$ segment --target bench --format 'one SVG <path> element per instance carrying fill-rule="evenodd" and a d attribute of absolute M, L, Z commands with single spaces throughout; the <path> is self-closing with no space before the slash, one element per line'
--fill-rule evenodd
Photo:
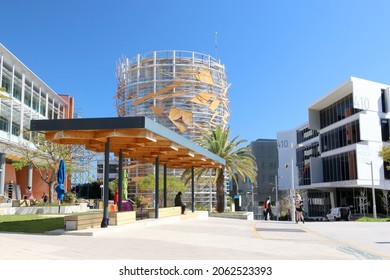
<path fill-rule="evenodd" d="M 64 217 L 64 221 L 65 229 L 68 230 L 78 230 L 97 227 L 100 227 L 103 218 L 103 214 L 101 213 L 95 213 L 93 214 L 74 215 L 66 216 Z"/>
<path fill-rule="evenodd" d="M 120 225 L 132 223 L 136 221 L 136 212 L 134 211 L 125 211 L 121 212 L 109 212 L 109 225 Z"/>
<path fill-rule="evenodd" d="M 181 206 L 174 206 L 176 207 L 171 207 L 159 208 L 159 218 L 182 215 L 181 214 Z M 149 218 L 155 218 L 155 209 L 153 208 L 149 208 L 147 209 L 149 216 Z"/>
<path fill-rule="evenodd" d="M 38 201 L 34 199 L 27 199 L 15 200 L 16 199 L 12 200 L 12 207 L 20 207 L 37 205 L 38 203 Z"/>

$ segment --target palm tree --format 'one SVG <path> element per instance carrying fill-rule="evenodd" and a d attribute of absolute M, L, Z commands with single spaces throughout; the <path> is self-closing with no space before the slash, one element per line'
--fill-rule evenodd
<path fill-rule="evenodd" d="M 256 184 L 257 167 L 253 155 L 249 153 L 251 151 L 250 147 L 237 147 L 247 140 L 239 140 L 237 136 L 230 140 L 229 141 L 230 132 L 230 128 L 224 129 L 220 126 L 218 126 L 213 130 L 204 133 L 200 138 L 193 140 L 204 148 L 226 160 L 226 165 L 216 168 L 215 182 L 217 189 L 217 210 L 219 213 L 224 212 L 224 183 L 225 179 L 224 177 L 225 171 L 228 173 L 229 177 L 235 181 L 238 186 L 237 179 L 234 173 L 235 173 L 244 180 L 247 176 L 253 184 Z M 208 169 L 196 169 L 195 173 L 198 178 L 205 174 Z M 181 177 L 187 182 L 190 180 L 190 170 L 186 170 Z"/>

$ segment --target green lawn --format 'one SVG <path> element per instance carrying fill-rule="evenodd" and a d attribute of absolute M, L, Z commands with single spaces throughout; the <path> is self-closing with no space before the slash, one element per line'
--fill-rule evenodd
<path fill-rule="evenodd" d="M 390 222 L 390 218 L 375 218 L 377 219 L 370 217 L 362 217 L 358 219 L 355 221 L 362 222 Z"/>
<path fill-rule="evenodd" d="M 39 233 L 41 233 L 58 229 L 64 229 L 64 218 L 60 216 L 53 216 L 31 215 L 2 215 L 0 218 L 0 231 L 11 232 Z"/>

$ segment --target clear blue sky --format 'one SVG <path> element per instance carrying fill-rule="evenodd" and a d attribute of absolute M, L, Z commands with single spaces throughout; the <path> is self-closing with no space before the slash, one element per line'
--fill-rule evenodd
<path fill-rule="evenodd" d="M 218 31 L 218 57 L 225 66 L 231 87 L 229 92 L 231 113 L 230 124 L 232 135 L 251 141 L 261 138 L 276 138 L 276 131 L 293 128 L 307 121 L 307 106 L 352 76 L 390 84 L 390 1 L 384 0 L 318 0 L 296 1 L 258 0 L 201 0 L 195 1 L 173 0 L 111 0 L 107 1 L 77 0 L 56 1 L 50 0 L 0 0 L 1 19 L 0 42 L 58 93 L 67 93 L 76 98 L 76 108 L 81 108 L 85 117 L 116 117 L 113 97 L 116 92 L 116 62 L 124 55 L 130 58 L 140 53 L 158 50 L 186 50 L 206 53 L 215 56 L 214 33 Z"/>

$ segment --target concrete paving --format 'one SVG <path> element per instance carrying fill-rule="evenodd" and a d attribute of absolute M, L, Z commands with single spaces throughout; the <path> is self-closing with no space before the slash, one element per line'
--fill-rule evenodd
<path fill-rule="evenodd" d="M 180 217 L 164 218 L 156 220 L 150 219 L 123 226 L 110 226 L 106 228 L 98 228 L 72 232 L 57 231 L 50 234 L 38 234 L 0 233 L 0 260 L 107 260 L 128 259 L 151 260 L 155 259 L 168 260 L 182 259 L 187 260 L 207 260 L 211 259 L 228 260 L 355 260 L 359 259 L 390 260 L 390 223 L 328 222 L 311 222 L 295 224 L 291 222 L 263 221 L 254 221 L 209 217 L 203 215 L 189 213 Z"/>

